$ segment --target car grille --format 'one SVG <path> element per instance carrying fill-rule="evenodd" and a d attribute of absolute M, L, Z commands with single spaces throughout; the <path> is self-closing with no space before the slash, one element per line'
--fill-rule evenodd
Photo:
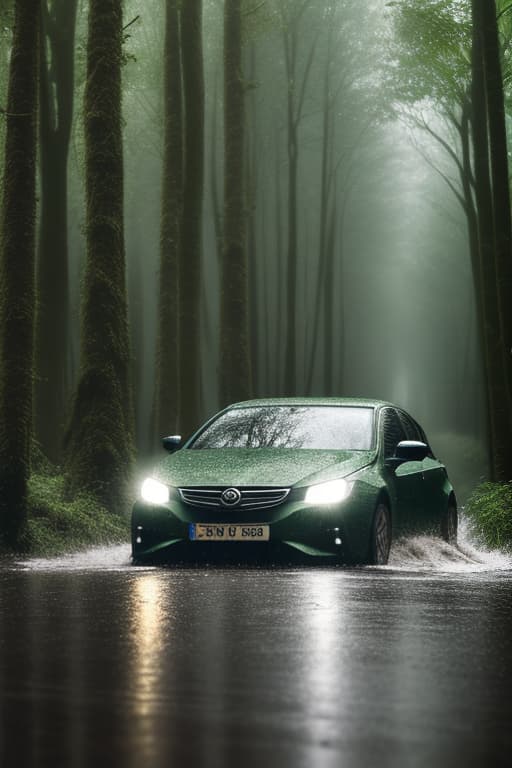
<path fill-rule="evenodd" d="M 239 488 L 240 498 L 237 504 L 227 505 L 222 503 L 221 495 L 227 488 L 179 488 L 180 498 L 187 504 L 195 507 L 218 508 L 225 510 L 234 509 L 264 509 L 277 506 L 283 502 L 290 493 L 290 488 Z"/>

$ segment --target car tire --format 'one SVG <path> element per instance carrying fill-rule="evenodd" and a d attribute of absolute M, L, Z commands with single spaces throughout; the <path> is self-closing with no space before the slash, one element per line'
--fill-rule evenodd
<path fill-rule="evenodd" d="M 379 501 L 375 510 L 371 530 L 369 547 L 368 564 L 373 565 L 386 565 L 388 561 L 392 538 L 391 514 L 387 506 L 383 501 Z"/>
<path fill-rule="evenodd" d="M 456 545 L 457 543 L 458 517 L 457 508 L 453 500 L 449 500 L 447 508 L 443 512 L 441 519 L 440 530 L 442 539 L 449 544 Z"/>

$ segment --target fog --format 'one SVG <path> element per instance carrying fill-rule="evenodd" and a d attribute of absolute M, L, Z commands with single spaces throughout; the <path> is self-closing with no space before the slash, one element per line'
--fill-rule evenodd
<path fill-rule="evenodd" d="M 329 278 L 333 285 L 332 352 L 324 349 L 325 328 L 320 318 L 311 388 L 307 388 L 314 333 L 321 219 L 322 103 L 329 31 L 322 23 L 321 13 L 329 4 L 313 3 L 310 17 L 297 26 L 298 79 L 302 78 L 312 44 L 315 50 L 299 125 L 298 244 L 298 352 L 295 394 L 334 394 L 389 399 L 410 411 L 424 426 L 436 450 L 451 468 L 464 492 L 485 473 L 484 423 L 475 336 L 474 303 L 465 219 L 458 202 L 436 168 L 447 165 L 433 139 L 392 115 L 381 90 L 384 51 L 391 28 L 383 3 L 338 3 L 329 70 L 332 130 L 329 172 L 332 176 L 331 205 L 336 207 L 334 258 Z M 252 87 L 247 94 L 251 180 L 247 212 L 254 241 L 250 279 L 256 282 L 252 330 L 255 359 L 255 395 L 284 394 L 283 381 L 286 220 L 286 80 L 281 29 L 271 20 L 263 19 L 247 34 L 246 59 Z M 132 28 L 129 44 L 138 60 L 126 66 L 125 81 L 130 82 L 125 96 L 127 192 L 127 248 L 130 270 L 142 278 L 142 297 L 132 294 L 132 320 L 138 376 L 138 427 L 141 446 L 146 446 L 154 371 L 160 160 L 160 75 L 148 85 L 147 71 L 162 45 L 161 24 L 155 24 L 160 3 L 151 3 Z M 218 407 L 217 377 L 218 361 L 219 274 L 212 194 L 213 184 L 222 195 L 221 3 L 205 5 L 207 106 L 207 173 L 204 208 L 202 393 L 205 416 Z M 332 355 L 332 387 L 324 380 L 325 354 Z M 127 3 L 126 18 L 136 15 L 137 5 Z"/>
<path fill-rule="evenodd" d="M 300 17 L 301 2 L 264 2 L 246 3 L 245 39 L 247 216 L 251 311 L 251 343 L 254 396 L 289 394 L 357 396 L 390 400 L 404 407 L 423 425 L 435 451 L 446 462 L 462 497 L 486 474 L 486 440 L 468 239 L 463 211 L 446 179 L 454 174 L 437 141 L 400 115 L 389 81 L 389 50 L 394 30 L 385 1 L 311 0 Z M 127 1 L 124 79 L 125 163 L 125 226 L 138 448 L 143 459 L 156 444 L 151 422 L 154 395 L 163 135 L 164 0 Z M 206 96 L 206 170 L 203 209 L 203 231 L 200 374 L 203 418 L 219 408 L 219 255 L 215 224 L 222 208 L 222 2 L 204 0 L 204 25 Z M 70 373 L 76 382 L 79 353 L 79 287 L 84 255 L 83 137 L 81 123 L 85 60 L 87 4 L 81 1 L 78 14 L 75 113 L 70 164 Z M 287 284 L 289 140 L 288 95 L 292 93 L 297 137 L 296 362 L 293 392 L 285 384 L 286 308 L 292 286 Z M 294 53 L 293 74 L 286 70 L 286 44 Z M 433 111 L 423 116 L 441 132 Z"/>

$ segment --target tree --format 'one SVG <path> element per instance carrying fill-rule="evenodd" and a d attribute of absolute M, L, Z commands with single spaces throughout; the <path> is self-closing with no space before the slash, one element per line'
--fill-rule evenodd
<path fill-rule="evenodd" d="M 509 479 L 512 475 L 512 454 L 509 437 L 512 429 L 512 402 L 511 377 L 512 316 L 509 309 L 512 284 L 512 236 L 504 106 L 503 81 L 495 0 L 475 0 L 459 3 L 449 0 L 405 0 L 394 3 L 401 50 L 398 59 L 409 75 L 398 87 L 398 103 L 407 104 L 415 124 L 435 140 L 455 169 L 458 178 L 454 178 L 449 170 L 432 162 L 461 204 L 467 219 L 469 249 L 473 275 L 479 346 L 484 364 L 490 451 L 490 471 L 492 480 Z M 426 104 L 434 106 L 448 128 L 448 132 L 441 130 L 423 115 L 422 108 Z"/>
<path fill-rule="evenodd" d="M 30 446 L 32 434 L 33 380 L 33 346 L 35 289 L 34 278 L 36 191 L 36 131 L 39 31 L 39 0 L 16 0 L 15 19 L 9 77 L 8 97 L 5 117 L 7 122 L 3 187 L 0 250 L 0 526 L 7 544 L 15 547 L 20 541 L 27 515 L 27 486 L 30 469 Z"/>
<path fill-rule="evenodd" d="M 82 298 L 80 375 L 67 434 L 67 473 L 69 494 L 84 491 L 92 493 L 100 503 L 115 512 L 123 512 L 133 459 L 133 419 L 130 380 L 130 359 L 127 314 L 123 225 L 123 171 L 121 106 L 122 22 L 122 0 L 90 0 L 87 52 L 87 78 L 84 101 L 86 188 L 86 225 L 87 257 Z"/>
<path fill-rule="evenodd" d="M 224 213 L 221 298 L 221 349 L 220 362 L 221 384 L 221 399 L 223 404 L 250 397 L 251 389 L 251 360 L 249 338 L 249 308 L 246 218 L 245 163 L 245 111 L 244 107 L 245 87 L 242 71 L 242 0 L 225 0 L 224 15 L 224 160 L 225 167 L 224 188 Z"/>
<path fill-rule="evenodd" d="M 65 407 L 69 394 L 68 355 L 69 351 L 68 218 L 67 166 L 73 116 L 74 90 L 74 40 L 78 0 L 43 0 L 43 43 L 41 51 L 40 104 L 40 158 L 41 204 L 37 277 L 38 305 L 36 328 L 36 372 L 35 403 L 36 433 L 46 455 L 54 462 L 59 461 L 65 417 Z"/>
<path fill-rule="evenodd" d="M 177 428 L 179 387 L 178 320 L 178 271 L 180 259 L 183 200 L 183 109 L 180 13 L 178 0 L 167 0 L 166 9 L 164 67 L 164 152 L 161 213 L 159 296 L 157 349 L 157 365 L 155 398 L 156 430 L 161 436 Z"/>
<path fill-rule="evenodd" d="M 472 0 L 473 24 L 472 57 L 472 117 L 475 175 L 475 190 L 478 213 L 481 299 L 481 311 L 483 322 L 484 346 L 487 374 L 487 393 L 491 439 L 492 480 L 510 480 L 512 476 L 512 449 L 509 444 L 512 431 L 511 352 L 510 300 L 512 257 L 511 239 L 512 235 L 503 92 L 495 5 L 494 0 Z"/>
<path fill-rule="evenodd" d="M 300 26 L 310 0 L 303 0 L 297 5 L 283 1 L 280 5 L 280 15 L 287 87 L 286 120 L 288 167 L 288 208 L 287 213 L 288 225 L 287 264 L 287 296 L 284 389 L 286 395 L 293 395 L 296 390 L 297 364 L 297 338 L 296 333 L 297 311 L 298 218 L 298 180 L 300 145 L 299 140 L 299 128 L 303 117 L 306 91 L 316 47 L 315 40 L 311 45 L 303 68 L 300 72 L 298 52 Z"/>
<path fill-rule="evenodd" d="M 12 40 L 13 16 L 13 0 L 5 0 L 0 6 L 0 147 L 3 151 L 0 151 L 0 189 L 2 183 L 4 163 L 3 150 L 5 139 L 5 119 L 4 119 L 7 95 L 8 69 L 9 57 L 3 53 L 9 50 Z"/>
<path fill-rule="evenodd" d="M 183 199 L 182 243 L 179 270 L 179 385 L 180 429 L 187 436 L 199 425 L 201 416 L 199 390 L 200 358 L 200 303 L 203 193 L 204 183 L 204 89 L 202 27 L 202 0 L 187 0 L 182 6 L 182 58 L 185 116 L 185 169 Z"/>

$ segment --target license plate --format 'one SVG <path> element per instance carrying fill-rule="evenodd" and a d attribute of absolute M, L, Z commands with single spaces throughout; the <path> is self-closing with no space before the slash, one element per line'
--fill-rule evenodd
<path fill-rule="evenodd" d="M 226 524 L 198 524 L 189 524 L 189 538 L 193 541 L 247 541 L 255 542 L 268 541 L 270 538 L 270 525 L 250 524 L 243 525 L 241 524 L 230 525 Z"/>

